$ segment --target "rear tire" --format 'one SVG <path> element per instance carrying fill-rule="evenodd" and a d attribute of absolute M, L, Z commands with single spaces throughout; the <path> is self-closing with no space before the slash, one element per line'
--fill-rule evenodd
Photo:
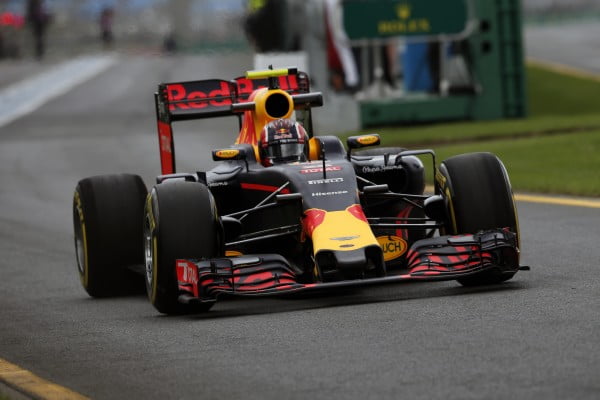
<path fill-rule="evenodd" d="M 519 234 L 518 218 L 511 187 L 505 167 L 497 157 L 490 153 L 470 153 L 449 158 L 441 163 L 439 171 L 441 175 L 436 178 L 446 199 L 449 217 L 445 229 L 445 234 L 473 234 L 479 231 L 500 228 L 508 228 L 517 235 L 517 244 L 519 240 Z M 514 274 L 504 274 L 499 271 L 494 270 L 457 280 L 463 285 L 469 286 L 498 283 L 510 279 Z"/>
<path fill-rule="evenodd" d="M 79 181 L 74 194 L 73 209 L 75 248 L 79 275 L 83 286 L 90 296 L 101 297 L 134 293 L 136 288 L 132 272 L 125 267 L 133 265 L 142 265 L 144 261 L 142 241 L 142 229 L 144 202 L 148 191 L 138 175 L 121 174 L 90 177 Z M 138 278 L 140 285 L 143 280 Z"/>
<path fill-rule="evenodd" d="M 197 259 L 217 257 L 222 254 L 222 237 L 221 226 L 217 216 L 214 200 L 206 186 L 200 183 L 185 182 L 163 183 L 155 186 L 147 200 L 145 215 L 144 232 L 146 268 L 146 286 L 149 299 L 158 311 L 165 314 L 182 314 L 208 311 L 214 303 L 184 304 L 178 302 L 179 292 L 176 271 L 176 259 Z"/>

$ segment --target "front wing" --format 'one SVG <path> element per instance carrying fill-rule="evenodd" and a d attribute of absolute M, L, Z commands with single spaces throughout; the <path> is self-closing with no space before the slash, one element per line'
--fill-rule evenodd
<path fill-rule="evenodd" d="M 519 267 L 519 252 L 515 234 L 505 229 L 499 229 L 470 235 L 444 236 L 416 241 L 409 250 L 407 256 L 407 268 L 397 272 L 391 271 L 384 277 L 313 283 L 303 283 L 298 281 L 298 276 L 285 258 L 277 254 L 246 255 L 237 257 L 202 260 L 177 259 L 176 264 L 177 276 L 180 293 L 179 301 L 184 303 L 197 302 L 213 302 L 222 295 L 249 296 L 260 296 L 325 290 L 336 288 L 385 284 L 405 282 L 454 280 L 481 273 L 490 270 L 496 270 L 511 275 L 517 271 L 527 267 Z"/>

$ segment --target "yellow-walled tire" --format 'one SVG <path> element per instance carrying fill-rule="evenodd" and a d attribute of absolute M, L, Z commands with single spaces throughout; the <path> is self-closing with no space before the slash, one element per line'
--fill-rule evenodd
<path fill-rule="evenodd" d="M 210 309 L 213 303 L 193 304 L 183 304 L 178 301 L 179 293 L 176 272 L 176 259 L 198 259 L 222 256 L 222 230 L 212 195 L 206 186 L 200 183 L 186 182 L 167 183 L 155 186 L 148 196 L 145 209 L 144 240 L 146 275 L 146 287 L 149 300 L 158 311 L 165 314 L 178 314 L 204 312 Z"/>
<path fill-rule="evenodd" d="M 442 162 L 439 169 L 440 176 L 436 177 L 437 181 L 446 200 L 448 211 L 448 220 L 445 227 L 445 234 L 473 234 L 479 231 L 500 228 L 508 228 L 517 235 L 517 242 L 519 242 L 519 230 L 518 217 L 511 186 L 505 167 L 499 158 L 490 153 L 469 153 L 452 157 Z M 458 280 L 462 285 L 469 286 L 498 283 L 510 279 L 514 274 L 502 274 L 497 271 L 493 270 L 486 273 L 476 275 Z"/>
<path fill-rule="evenodd" d="M 99 297 L 128 294 L 137 291 L 133 273 L 126 267 L 143 264 L 142 228 L 144 201 L 148 191 L 140 176 L 128 174 L 116 174 L 90 177 L 80 180 L 76 187 L 73 200 L 73 216 L 75 249 L 78 271 L 82 285 L 90 296 Z M 142 278 L 136 280 L 141 284 Z"/>

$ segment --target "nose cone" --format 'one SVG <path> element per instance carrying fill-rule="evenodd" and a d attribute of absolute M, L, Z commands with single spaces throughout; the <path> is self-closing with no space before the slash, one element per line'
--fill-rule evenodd
<path fill-rule="evenodd" d="M 312 239 L 314 255 L 318 266 L 322 273 L 352 271 L 352 275 L 366 269 L 375 267 L 380 273 L 384 267 L 382 250 L 369 225 L 359 205 L 354 205 L 340 211 L 306 210 L 305 231 Z"/>

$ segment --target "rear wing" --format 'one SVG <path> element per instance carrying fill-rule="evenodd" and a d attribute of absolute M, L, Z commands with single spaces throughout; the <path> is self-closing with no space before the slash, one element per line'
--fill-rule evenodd
<path fill-rule="evenodd" d="M 230 81 L 214 79 L 159 84 L 158 90 L 155 94 L 155 100 L 162 174 L 168 174 L 175 173 L 175 158 L 172 122 L 179 121 L 228 116 L 238 116 L 241 120 L 242 112 L 251 108 L 245 107 L 241 103 L 247 103 L 250 96 L 256 89 L 277 87 L 293 96 L 298 96 L 299 100 L 309 105 L 315 99 L 309 96 L 310 86 L 308 75 L 295 69 L 270 70 L 256 73 L 250 72 L 244 77 L 240 77 Z M 301 95 L 305 95 L 306 99 L 302 99 Z"/>

